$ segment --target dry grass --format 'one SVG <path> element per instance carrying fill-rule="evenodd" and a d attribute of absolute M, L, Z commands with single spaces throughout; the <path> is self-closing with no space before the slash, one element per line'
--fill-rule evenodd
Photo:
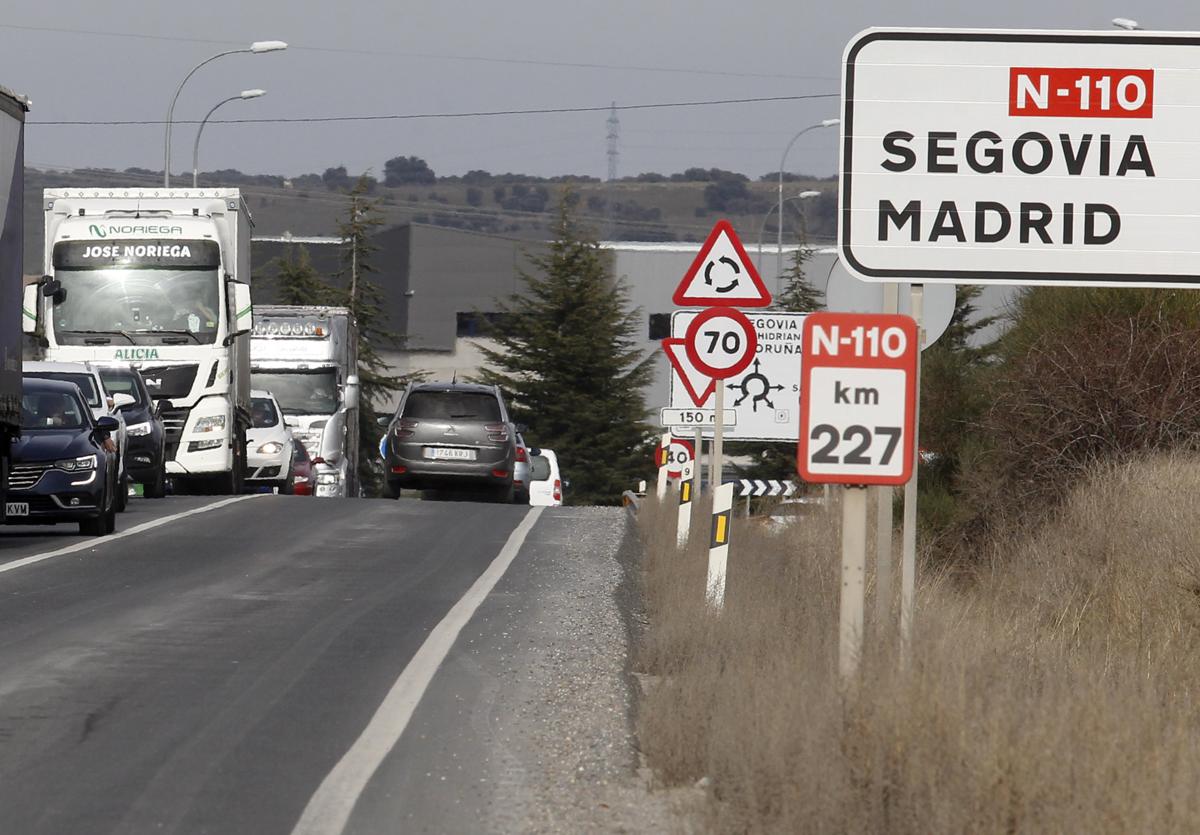
<path fill-rule="evenodd" d="M 645 598 L 651 625 L 636 659 L 640 670 L 662 677 L 640 707 L 640 743 L 661 781 L 672 786 L 709 778 L 709 827 L 718 832 L 910 833 L 1013 832 L 1196 832 L 1200 823 L 1200 517 L 1192 510 L 1200 490 L 1200 460 L 1162 456 L 1143 463 L 1094 471 L 1049 524 L 999 540 L 969 576 L 924 577 L 919 592 L 914 668 L 907 674 L 897 671 L 894 634 L 869 622 L 861 685 L 846 691 L 835 675 L 840 513 L 817 514 L 776 535 L 754 520 L 735 525 L 726 611 L 714 618 L 703 607 L 706 541 L 678 554 L 669 546 L 675 517 L 649 505 L 640 518 L 646 541 Z"/>

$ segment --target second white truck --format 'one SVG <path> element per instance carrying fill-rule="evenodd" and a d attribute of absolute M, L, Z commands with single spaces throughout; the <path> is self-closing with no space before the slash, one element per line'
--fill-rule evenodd
<path fill-rule="evenodd" d="M 242 492 L 246 464 L 245 433 L 250 421 L 250 248 L 252 220 L 238 189 L 49 189 L 44 192 L 45 276 L 39 284 L 25 287 L 25 311 L 36 311 L 36 320 L 25 316 L 25 331 L 39 333 L 45 359 L 58 361 L 127 362 L 140 368 L 152 397 L 158 402 L 165 425 L 167 470 L 178 492 Z"/>
<path fill-rule="evenodd" d="M 278 401 L 294 437 L 304 444 L 313 462 L 316 497 L 357 497 L 359 493 L 359 382 L 357 362 L 357 329 L 351 312 L 345 307 L 272 305 L 255 307 L 255 324 L 251 346 L 253 388 L 270 391 Z"/>

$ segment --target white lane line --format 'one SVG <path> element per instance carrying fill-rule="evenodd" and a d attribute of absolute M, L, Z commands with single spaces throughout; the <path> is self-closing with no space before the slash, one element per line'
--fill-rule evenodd
<path fill-rule="evenodd" d="M 377 769 L 399 739 L 430 682 L 463 629 L 513 561 L 542 511 L 543 507 L 533 507 L 512 533 L 498 555 L 464 595 L 435 627 L 400 675 L 360 736 L 322 782 L 306 806 L 300 819 L 292 831 L 292 835 L 341 835 L 360 796 Z"/>
<path fill-rule="evenodd" d="M 0 574 L 63 555 L 93 548 L 150 530 L 180 519 L 214 510 L 243 500 L 256 498 L 258 494 L 233 497 L 189 510 L 143 523 L 132 528 L 108 536 L 89 539 L 55 550 L 0 564 Z"/>

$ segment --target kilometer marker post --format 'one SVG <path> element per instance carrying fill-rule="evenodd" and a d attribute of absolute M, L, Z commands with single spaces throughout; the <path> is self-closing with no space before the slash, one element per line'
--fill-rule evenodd
<path fill-rule="evenodd" d="M 695 498 L 693 473 L 698 467 L 698 462 L 694 460 L 683 465 L 679 493 L 679 501 L 677 523 L 677 547 L 681 549 L 686 547 L 689 538 L 692 516 L 692 510 Z"/>

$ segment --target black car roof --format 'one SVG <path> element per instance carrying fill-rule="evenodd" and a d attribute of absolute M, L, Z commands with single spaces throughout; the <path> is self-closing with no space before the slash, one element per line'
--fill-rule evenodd
<path fill-rule="evenodd" d="M 35 377 L 25 376 L 22 381 L 22 392 L 45 393 L 66 393 L 81 396 L 78 386 L 73 382 L 33 376 Z"/>

